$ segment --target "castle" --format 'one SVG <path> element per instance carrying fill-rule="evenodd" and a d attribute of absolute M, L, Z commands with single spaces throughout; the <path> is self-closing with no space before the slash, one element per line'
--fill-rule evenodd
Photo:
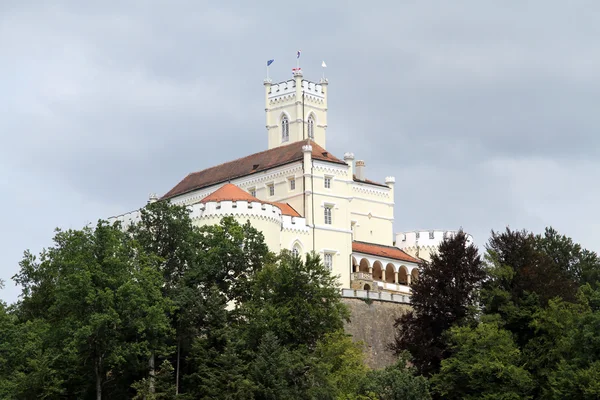
<path fill-rule="evenodd" d="M 389 176 L 381 183 L 366 178 L 364 160 L 355 160 L 354 154 L 349 152 L 340 159 L 326 150 L 328 80 L 324 79 L 317 83 L 305 80 L 301 69 L 295 68 L 292 80 L 275 84 L 268 79 L 264 81 L 266 122 L 268 150 L 189 174 L 159 199 L 190 207 L 192 221 L 198 225 L 216 224 L 225 216 L 232 216 L 241 223 L 248 221 L 263 233 L 268 246 L 274 253 L 287 249 L 299 255 L 314 251 L 320 255 L 325 266 L 338 276 L 344 297 L 359 297 L 404 303 L 409 302 L 411 282 L 418 278 L 419 258 L 428 259 L 444 236 L 454 232 L 432 231 L 399 233 L 394 241 L 393 229 L 395 177 Z M 139 217 L 139 212 L 135 211 L 111 219 L 130 222 Z M 156 195 L 149 201 L 157 201 Z"/>

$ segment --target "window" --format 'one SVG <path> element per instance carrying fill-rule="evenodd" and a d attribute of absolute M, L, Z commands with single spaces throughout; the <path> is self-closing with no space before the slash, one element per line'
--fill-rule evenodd
<path fill-rule="evenodd" d="M 282 142 L 287 142 L 289 139 L 289 122 L 288 117 L 284 115 L 281 120 L 281 128 L 282 138 Z"/>
<path fill-rule="evenodd" d="M 292 253 L 294 257 L 298 257 L 300 252 L 298 247 L 296 246 L 294 246 L 292 250 Z"/>
<path fill-rule="evenodd" d="M 429 233 L 429 239 L 434 239 L 434 233 L 435 232 L 431 231 Z"/>
<path fill-rule="evenodd" d="M 254 197 L 256 197 L 256 188 L 250 188 L 249 191 L 250 195 Z"/>
<path fill-rule="evenodd" d="M 420 237 L 420 232 L 416 232 L 416 236 L 415 234 L 416 239 L 419 239 Z"/>
<path fill-rule="evenodd" d="M 308 119 L 308 137 L 311 139 L 315 138 L 314 137 L 314 129 L 315 121 L 313 115 L 311 114 Z"/>
<path fill-rule="evenodd" d="M 269 184 L 268 186 L 267 184 L 269 196 L 274 196 L 275 192 L 274 189 L 274 184 Z"/>
<path fill-rule="evenodd" d="M 331 187 L 331 177 L 327 177 L 327 175 L 324 179 L 324 187 L 328 189 L 332 188 Z"/>
<path fill-rule="evenodd" d="M 330 270 L 332 270 L 333 259 L 333 255 L 330 253 L 325 253 L 324 256 L 324 266 L 328 268 Z"/>
<path fill-rule="evenodd" d="M 294 191 L 296 187 L 295 182 L 295 178 L 290 178 L 289 181 L 289 186 L 290 190 Z"/>
<path fill-rule="evenodd" d="M 324 220 L 325 224 L 332 224 L 332 206 L 325 206 L 324 211 Z"/>

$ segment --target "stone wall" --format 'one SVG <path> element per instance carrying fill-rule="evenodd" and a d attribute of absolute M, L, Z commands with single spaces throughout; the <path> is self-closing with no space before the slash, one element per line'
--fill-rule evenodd
<path fill-rule="evenodd" d="M 351 314 L 351 321 L 345 325 L 345 329 L 347 333 L 352 335 L 355 341 L 363 341 L 365 345 L 365 360 L 368 366 L 372 368 L 381 368 L 393 364 L 396 360 L 393 354 L 387 347 L 394 339 L 395 330 L 393 326 L 395 319 L 410 310 L 410 306 L 406 304 L 380 301 L 367 301 L 360 299 L 343 298 L 343 302 L 349 307 Z"/>

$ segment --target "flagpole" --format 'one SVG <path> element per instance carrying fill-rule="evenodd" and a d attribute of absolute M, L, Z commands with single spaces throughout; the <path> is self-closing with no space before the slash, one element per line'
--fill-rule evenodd
<path fill-rule="evenodd" d="M 267 65 L 266 68 L 266 79 L 269 80 L 269 65 Z"/>

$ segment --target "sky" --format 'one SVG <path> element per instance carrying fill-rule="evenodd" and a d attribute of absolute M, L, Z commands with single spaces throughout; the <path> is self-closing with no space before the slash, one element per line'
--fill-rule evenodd
<path fill-rule="evenodd" d="M 144 206 L 150 193 L 164 194 L 190 172 L 267 149 L 263 83 L 266 59 L 276 59 L 269 73 L 274 82 L 290 79 L 299 48 L 305 79 L 320 80 L 322 59 L 326 61 L 329 84 L 327 150 L 340 158 L 349 151 L 366 161 L 366 178 L 381 181 L 387 176 L 396 176 L 395 232 L 419 229 L 466 229 L 483 248 L 492 230 L 525 229 L 538 233 L 550 225 L 593 251 L 600 251 L 600 134 L 600 53 L 598 49 L 600 1 L 452 1 L 405 0 L 360 2 L 309 0 L 301 2 L 262 1 L 130 0 L 51 1 L 0 1 L 0 205 L 3 227 L 0 233 L 0 277 L 6 284 L 0 298 L 14 303 L 20 292 L 11 281 L 26 248 L 37 254 L 52 243 L 55 227 L 77 229 L 99 220 Z"/>

